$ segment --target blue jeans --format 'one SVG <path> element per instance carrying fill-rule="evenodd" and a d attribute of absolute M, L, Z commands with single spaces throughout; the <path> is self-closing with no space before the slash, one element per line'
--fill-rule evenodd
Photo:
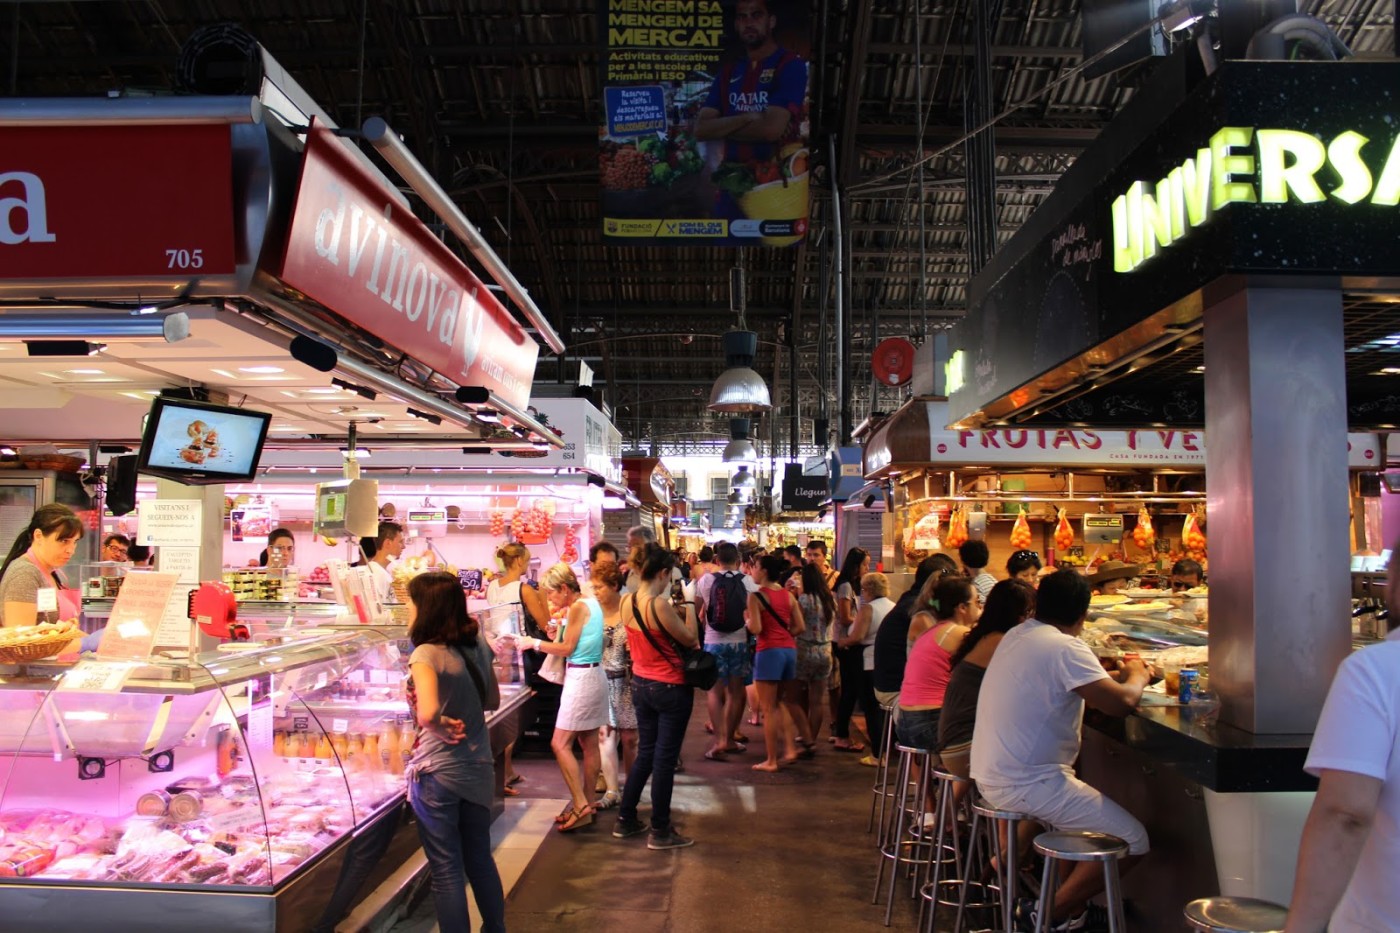
<path fill-rule="evenodd" d="M 417 819 L 420 839 L 428 861 L 435 909 L 441 933 L 471 933 L 464 881 L 469 882 L 482 920 L 482 933 L 505 933 L 505 908 L 502 884 L 492 854 L 490 832 L 492 818 L 490 809 L 463 799 L 449 790 L 429 773 L 420 773 L 408 786 L 409 801 Z"/>
<path fill-rule="evenodd" d="M 676 766 L 693 705 L 694 691 L 692 687 L 653 681 L 633 675 L 633 698 L 638 721 L 639 743 L 637 756 L 626 781 L 620 806 L 620 817 L 625 820 L 636 820 L 638 806 L 643 788 L 650 778 L 652 782 L 651 832 L 662 835 L 671 829 L 670 807 Z"/>

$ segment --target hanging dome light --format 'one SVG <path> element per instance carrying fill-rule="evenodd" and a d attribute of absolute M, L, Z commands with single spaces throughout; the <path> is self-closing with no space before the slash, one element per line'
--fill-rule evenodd
<path fill-rule="evenodd" d="M 731 478 L 731 487 L 736 490 L 743 490 L 756 491 L 757 485 L 756 479 L 752 473 L 750 473 L 746 467 L 740 466 L 738 470 Z"/>
<path fill-rule="evenodd" d="M 761 376 L 751 368 L 757 351 L 757 333 L 750 331 L 729 331 L 722 338 L 726 356 L 726 371 L 720 375 L 712 388 L 708 409 L 715 412 L 748 413 L 769 411 L 772 407 L 769 389 Z"/>
<path fill-rule="evenodd" d="M 747 418 L 735 418 L 730 420 L 730 440 L 724 449 L 722 456 L 722 463 L 754 463 L 759 459 L 756 447 L 749 438 L 749 433 L 751 421 Z"/>

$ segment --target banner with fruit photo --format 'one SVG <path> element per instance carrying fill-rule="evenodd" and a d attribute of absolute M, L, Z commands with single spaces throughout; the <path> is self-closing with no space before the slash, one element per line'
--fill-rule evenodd
<path fill-rule="evenodd" d="M 601 0 L 600 21 L 605 23 L 602 56 L 604 122 L 599 135 L 604 241 L 637 245 L 639 240 L 676 244 L 789 246 L 800 241 L 808 231 L 809 103 L 811 28 L 809 5 L 793 0 Z"/>

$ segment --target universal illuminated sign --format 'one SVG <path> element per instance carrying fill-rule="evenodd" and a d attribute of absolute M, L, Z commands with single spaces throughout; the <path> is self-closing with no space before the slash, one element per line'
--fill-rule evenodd
<path fill-rule="evenodd" d="M 1366 200 L 1381 207 L 1400 204 L 1400 136 L 1393 140 L 1378 179 L 1361 156 L 1370 139 L 1354 131 L 1344 132 L 1329 141 L 1297 130 L 1223 127 L 1211 137 L 1209 144 L 1153 184 L 1137 180 L 1112 203 L 1114 271 L 1128 273 L 1206 222 L 1217 211 L 1232 203 L 1318 203 L 1330 197 L 1351 205 Z"/>

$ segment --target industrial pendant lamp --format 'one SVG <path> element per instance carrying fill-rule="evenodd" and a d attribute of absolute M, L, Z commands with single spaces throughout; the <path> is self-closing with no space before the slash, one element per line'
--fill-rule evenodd
<path fill-rule="evenodd" d="M 736 265 L 731 274 L 731 306 L 738 314 L 739 329 L 725 333 L 722 339 L 726 360 L 726 369 L 717 380 L 712 389 L 708 406 L 709 410 L 722 413 L 742 414 L 769 411 L 772 407 L 769 390 L 763 379 L 752 367 L 757 352 L 758 334 L 746 329 L 744 312 L 746 300 L 744 271 L 741 265 Z"/>
<path fill-rule="evenodd" d="M 731 439 L 724 449 L 722 456 L 722 463 L 753 463 L 757 461 L 758 455 L 757 449 L 748 436 L 751 422 L 746 418 L 738 418 L 730 420 L 730 429 Z"/>

